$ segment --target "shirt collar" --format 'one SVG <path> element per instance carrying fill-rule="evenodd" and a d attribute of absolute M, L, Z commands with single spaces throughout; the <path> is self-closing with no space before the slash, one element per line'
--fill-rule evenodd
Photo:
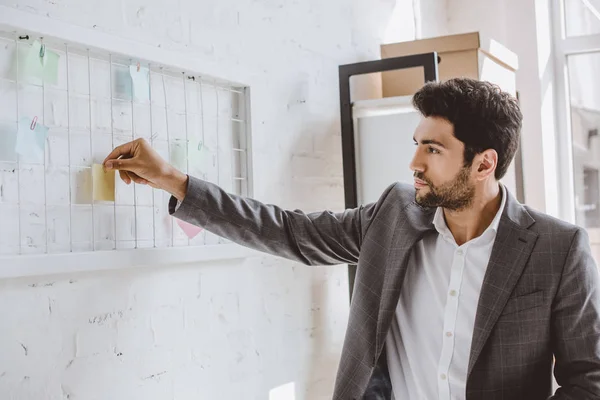
<path fill-rule="evenodd" d="M 506 204 L 507 196 L 506 188 L 501 184 L 499 184 L 501 191 L 502 197 L 501 204 L 493 220 L 480 237 L 484 236 L 489 232 L 497 233 L 501 217 L 504 210 Z M 433 222 L 436 230 L 447 239 L 454 240 L 452 234 L 447 226 L 444 216 L 442 207 L 437 207 Z"/>

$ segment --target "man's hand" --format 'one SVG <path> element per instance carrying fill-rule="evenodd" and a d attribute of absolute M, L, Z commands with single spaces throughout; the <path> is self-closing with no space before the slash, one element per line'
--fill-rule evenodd
<path fill-rule="evenodd" d="M 188 176 L 169 164 L 154 151 L 148 142 L 143 139 L 137 139 L 133 141 L 117 147 L 107 156 L 103 163 L 106 170 L 119 170 L 120 178 L 129 185 L 132 181 L 139 184 L 146 184 L 156 188 L 164 190 L 170 193 L 179 200 L 182 201 L 186 194 Z"/>

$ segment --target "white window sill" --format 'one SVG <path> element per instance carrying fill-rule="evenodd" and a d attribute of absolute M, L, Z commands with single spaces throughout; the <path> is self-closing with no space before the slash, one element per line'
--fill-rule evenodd
<path fill-rule="evenodd" d="M 192 247 L 180 247 L 116 250 L 59 254 L 22 255 L 16 256 L 0 256 L 0 279 L 57 274 L 71 274 L 83 272 L 115 270 L 139 267 L 144 267 L 214 261 L 221 260 L 238 259 L 260 254 L 254 250 L 235 244 L 223 244 Z"/>

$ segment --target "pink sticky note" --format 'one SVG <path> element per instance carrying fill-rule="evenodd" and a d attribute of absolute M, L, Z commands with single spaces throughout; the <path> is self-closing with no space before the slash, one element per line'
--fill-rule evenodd
<path fill-rule="evenodd" d="M 176 218 L 177 223 L 189 239 L 192 239 L 202 231 L 202 228 L 196 226 L 181 220 L 177 219 Z"/>

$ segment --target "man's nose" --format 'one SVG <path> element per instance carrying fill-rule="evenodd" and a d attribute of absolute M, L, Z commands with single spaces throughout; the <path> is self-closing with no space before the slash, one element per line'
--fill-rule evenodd
<path fill-rule="evenodd" d="M 424 172 L 424 166 L 419 155 L 419 151 L 417 150 L 414 155 L 409 165 L 409 167 L 412 171 L 417 172 Z"/>

